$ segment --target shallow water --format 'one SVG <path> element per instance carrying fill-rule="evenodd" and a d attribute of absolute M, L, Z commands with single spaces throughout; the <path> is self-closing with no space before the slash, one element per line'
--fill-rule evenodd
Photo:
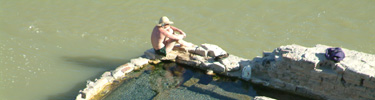
<path fill-rule="evenodd" d="M 263 87 L 263 86 L 253 86 L 251 83 L 244 81 L 228 77 L 220 76 L 213 76 L 207 75 L 201 70 L 192 68 L 188 66 L 178 65 L 174 63 L 163 63 L 156 65 L 150 65 L 146 67 L 140 71 L 131 73 L 127 76 L 127 80 L 115 90 L 104 99 L 105 100 L 148 100 L 152 99 L 157 100 L 177 100 L 184 99 L 191 100 L 189 99 L 200 100 L 231 100 L 240 99 L 249 100 L 256 96 L 265 96 L 272 97 L 279 100 L 288 100 L 292 99 L 297 100 L 306 100 L 310 99 L 299 96 Z"/>
<path fill-rule="evenodd" d="M 311 0 L 307 1 L 291 0 L 284 1 L 236 0 L 229 1 L 225 0 L 212 0 L 202 1 L 198 0 L 180 1 L 162 1 L 144 0 L 130 1 L 54 0 L 50 1 L 38 0 L 0 0 L 0 98 L 6 100 L 44 100 L 48 99 L 55 100 L 61 99 L 63 100 L 75 98 L 79 90 L 84 88 L 86 80 L 92 80 L 107 70 L 111 70 L 120 65 L 126 63 L 132 58 L 142 55 L 144 51 L 150 48 L 150 32 L 160 17 L 165 15 L 175 22 L 175 26 L 188 33 L 186 40 L 196 44 L 208 43 L 217 44 L 232 54 L 250 59 L 261 54 L 263 50 L 270 51 L 281 45 L 296 44 L 307 46 L 313 46 L 317 44 L 324 44 L 338 47 L 342 47 L 367 53 L 375 54 L 375 46 L 372 46 L 375 41 L 375 17 L 375 5 L 375 1 L 369 0 L 353 1 L 333 0 L 329 1 L 321 0 Z"/>

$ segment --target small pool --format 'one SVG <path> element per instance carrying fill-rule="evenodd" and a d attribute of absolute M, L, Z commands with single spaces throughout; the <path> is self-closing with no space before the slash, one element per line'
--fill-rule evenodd
<path fill-rule="evenodd" d="M 249 100 L 256 96 L 266 96 L 281 100 L 285 99 L 286 100 L 300 100 L 298 99 L 305 100 L 310 99 L 303 97 L 299 96 L 264 87 L 252 84 L 246 81 L 230 78 L 230 77 L 206 75 L 202 70 L 191 68 L 188 66 L 179 65 L 175 63 L 162 63 L 155 65 L 149 65 L 143 68 L 142 70 L 133 72 L 127 75 L 127 80 L 115 90 L 110 94 L 103 100 L 139 100 L 160 99 L 164 100 L 175 99 L 198 100 L 217 99 L 223 99 L 227 100 L 238 99 L 244 99 Z"/>

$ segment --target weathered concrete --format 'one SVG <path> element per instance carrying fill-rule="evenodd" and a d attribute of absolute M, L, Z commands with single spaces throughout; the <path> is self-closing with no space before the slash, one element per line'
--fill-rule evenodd
<path fill-rule="evenodd" d="M 315 47 L 309 48 L 297 45 L 282 46 L 276 49 L 272 52 L 264 52 L 263 57 L 256 57 L 251 60 L 231 55 L 226 58 L 218 59 L 214 58 L 228 53 L 216 45 L 208 44 L 202 44 L 201 46 L 185 47 L 176 46 L 173 52 L 169 53 L 166 58 L 156 55 L 153 49 L 150 49 L 145 52 L 144 58 L 139 58 L 131 60 L 131 63 L 125 64 L 110 72 L 105 72 L 101 78 L 95 82 L 88 81 L 86 88 L 81 91 L 76 100 L 87 99 L 97 99 L 106 94 L 112 89 L 116 87 L 115 83 L 120 83 L 127 73 L 142 68 L 145 64 L 152 63 L 158 63 L 162 60 L 168 60 L 205 70 L 209 73 L 221 74 L 235 78 L 240 78 L 251 82 L 257 84 L 293 93 L 298 94 L 317 99 L 375 99 L 375 55 L 368 54 L 351 50 L 343 49 L 346 55 L 345 59 L 339 63 L 335 63 L 326 59 L 324 55 L 325 51 L 329 46 L 317 45 Z M 184 83 L 184 85 L 191 85 L 195 82 L 190 83 Z M 263 96 L 258 99 L 262 100 Z M 266 98 L 267 100 L 272 98 Z"/>
<path fill-rule="evenodd" d="M 149 63 L 149 59 L 141 58 L 135 58 L 137 59 L 132 59 L 131 62 L 120 66 L 113 71 L 109 71 L 105 72 L 104 73 L 99 79 L 95 79 L 95 81 L 87 81 L 86 88 L 80 91 L 76 98 L 76 100 L 99 100 L 109 93 L 119 85 L 121 84 L 125 77 L 127 73 L 129 73 L 133 71 L 134 70 L 138 70 Z"/>
<path fill-rule="evenodd" d="M 311 48 L 308 48 L 297 45 L 289 45 L 287 46 L 282 46 L 276 49 L 271 53 L 265 53 L 265 57 L 254 58 L 252 62 L 253 73 L 252 80 L 253 82 L 263 84 L 263 85 L 298 94 L 318 99 L 333 99 L 337 100 L 344 99 L 351 99 L 355 100 L 364 99 L 375 99 L 374 77 L 375 75 L 375 56 L 368 54 L 351 50 L 343 49 L 347 57 L 343 61 L 336 63 L 326 59 L 324 55 L 325 51 L 329 46 L 321 45 L 317 45 Z"/>

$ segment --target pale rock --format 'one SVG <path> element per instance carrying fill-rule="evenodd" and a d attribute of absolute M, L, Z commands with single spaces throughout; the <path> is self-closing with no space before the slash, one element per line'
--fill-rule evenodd
<path fill-rule="evenodd" d="M 206 74 L 208 75 L 212 75 L 212 76 L 216 74 L 212 71 L 214 70 L 207 70 Z"/>
<path fill-rule="evenodd" d="M 86 87 L 89 88 L 93 88 L 95 86 L 95 82 L 88 80 L 87 81 Z"/>
<path fill-rule="evenodd" d="M 170 52 L 164 57 L 160 58 L 160 60 L 163 60 L 174 61 L 177 57 L 179 53 L 179 52 L 176 51 L 172 51 Z"/>
<path fill-rule="evenodd" d="M 210 44 L 202 44 L 201 46 L 208 51 L 208 56 L 212 57 L 216 57 L 217 56 L 227 54 L 227 52 L 223 50 L 223 49 L 216 45 Z"/>
<path fill-rule="evenodd" d="M 244 66 L 242 70 L 242 77 L 241 75 L 242 79 L 243 79 L 247 81 L 250 80 L 251 76 L 251 72 L 252 70 L 250 65 L 246 65 L 248 66 Z"/>
<path fill-rule="evenodd" d="M 214 72 L 219 73 L 225 72 L 225 66 L 222 64 L 218 62 L 214 62 L 214 63 L 209 65 L 209 68 L 213 70 Z"/>
<path fill-rule="evenodd" d="M 198 66 L 202 69 L 210 69 L 210 66 L 214 63 L 207 62 L 203 62 Z"/>
<path fill-rule="evenodd" d="M 136 66 L 142 66 L 148 64 L 149 59 L 144 58 L 140 57 L 138 58 L 130 60 L 132 61 L 130 62 Z"/>
<path fill-rule="evenodd" d="M 117 68 L 113 71 L 112 70 L 112 75 L 114 78 L 115 79 L 120 79 L 126 76 L 125 75 L 125 74 L 130 72 L 131 71 L 135 69 L 135 67 L 133 63 L 128 63 L 123 65 L 122 65 Z M 122 71 L 125 69 L 130 69 L 127 71 Z"/>
<path fill-rule="evenodd" d="M 230 55 L 228 57 L 221 60 L 220 59 L 220 63 L 221 63 L 226 67 L 226 71 L 236 71 L 240 69 L 240 66 L 239 61 L 240 63 L 242 59 L 236 56 Z"/>
<path fill-rule="evenodd" d="M 191 55 L 191 59 L 193 60 L 197 60 L 202 62 L 206 61 L 206 58 L 201 56 L 195 55 Z"/>
<path fill-rule="evenodd" d="M 103 73 L 101 77 L 112 77 L 112 73 L 109 71 L 107 71 Z"/>
<path fill-rule="evenodd" d="M 252 100 L 275 100 L 277 99 L 269 98 L 271 97 L 261 96 L 257 96 Z"/>
<path fill-rule="evenodd" d="M 176 60 L 176 62 L 182 64 L 195 67 L 199 67 L 201 64 L 201 62 L 197 60 L 192 60 L 186 61 L 180 60 Z"/>
<path fill-rule="evenodd" d="M 127 74 L 125 73 L 129 73 L 133 71 L 134 69 L 134 67 L 128 66 L 127 66 L 123 68 L 122 67 L 121 72 Z"/>
<path fill-rule="evenodd" d="M 344 72 L 346 68 L 344 67 L 339 63 L 335 64 L 335 67 L 334 68 L 335 72 L 340 74 L 344 73 Z"/>
<path fill-rule="evenodd" d="M 120 79 L 124 77 L 125 77 L 125 73 L 124 73 L 120 71 L 114 71 L 116 72 L 112 72 L 114 73 L 113 76 L 115 79 Z"/>
<path fill-rule="evenodd" d="M 208 51 L 205 49 L 201 47 L 197 47 L 193 49 L 189 49 L 188 53 L 189 52 L 190 53 L 199 55 L 203 57 L 207 57 L 207 55 Z"/>

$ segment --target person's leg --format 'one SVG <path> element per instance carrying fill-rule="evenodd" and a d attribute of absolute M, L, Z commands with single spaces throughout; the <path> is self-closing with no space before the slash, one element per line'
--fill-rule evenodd
<path fill-rule="evenodd" d="M 168 52 L 172 51 L 173 47 L 174 48 L 176 41 L 171 39 L 167 39 L 169 40 L 164 41 L 166 50 L 166 53 L 170 53 Z"/>
<path fill-rule="evenodd" d="M 180 46 L 184 46 L 189 47 L 194 45 L 190 43 L 183 40 L 180 40 L 176 42 L 182 45 Z"/>

